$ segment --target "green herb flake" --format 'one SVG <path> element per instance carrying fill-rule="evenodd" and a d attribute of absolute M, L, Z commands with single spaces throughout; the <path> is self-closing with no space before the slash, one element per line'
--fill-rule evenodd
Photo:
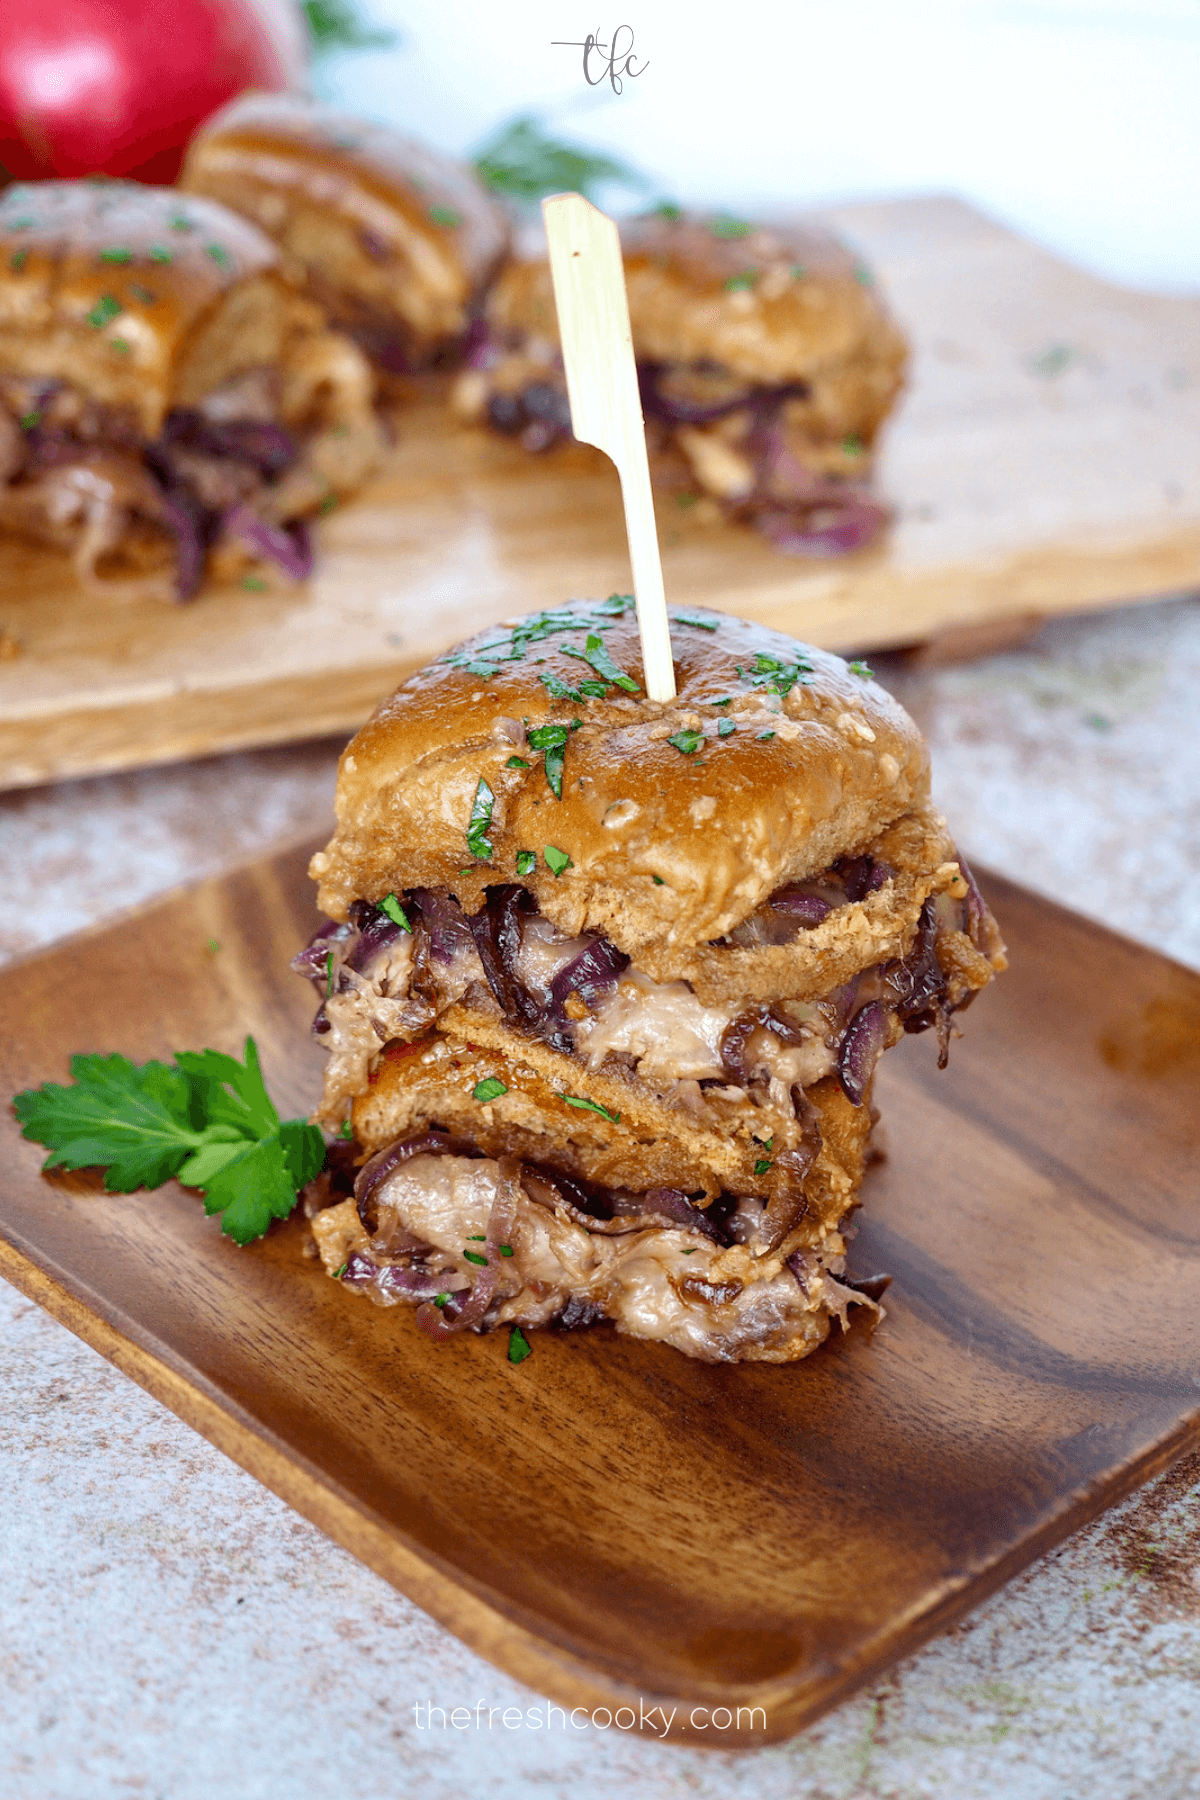
<path fill-rule="evenodd" d="M 589 1110 L 615 1124 L 620 1122 L 620 1112 L 610 1112 L 600 1104 L 588 1098 L 574 1096 L 563 1093 L 559 1093 L 558 1097 L 571 1107 L 580 1110 Z"/>
<path fill-rule="evenodd" d="M 548 784 L 557 799 L 561 799 L 565 757 L 565 749 L 571 730 L 566 724 L 548 724 L 527 729 L 527 738 L 531 748 L 544 751 L 544 768 Z"/>
<path fill-rule="evenodd" d="M 663 878 L 655 874 L 652 878 L 653 883 L 660 886 L 665 885 Z"/>
<path fill-rule="evenodd" d="M 21 231 L 33 229 L 36 222 L 34 218 L 30 216 L 23 216 L 11 222 L 10 230 L 17 231 Z"/>
<path fill-rule="evenodd" d="M 697 1247 L 692 1247 L 690 1248 L 686 1248 L 681 1251 L 681 1255 L 689 1256 L 697 1253 Z"/>
<path fill-rule="evenodd" d="M 675 505 L 681 509 L 689 509 L 697 503 L 699 496 L 694 493 L 677 493 L 675 496 Z"/>
<path fill-rule="evenodd" d="M 335 509 L 338 504 L 338 495 L 331 493 L 327 493 L 321 500 L 318 510 L 322 516 L 326 516 Z"/>
<path fill-rule="evenodd" d="M 849 671 L 863 679 L 871 680 L 875 679 L 874 672 L 865 661 L 853 661 L 848 664 Z"/>
<path fill-rule="evenodd" d="M 106 248 L 99 251 L 99 260 L 104 263 L 113 264 L 129 264 L 133 259 L 133 252 L 127 248 Z"/>
<path fill-rule="evenodd" d="M 755 1175 L 762 1175 L 770 1171 L 773 1165 L 770 1159 L 761 1159 L 755 1162 L 753 1171 Z"/>
<path fill-rule="evenodd" d="M 510 1331 L 508 1350 L 508 1362 L 513 1365 L 519 1365 L 531 1355 L 531 1347 L 520 1327 L 514 1325 Z"/>
<path fill-rule="evenodd" d="M 711 221 L 709 228 L 712 236 L 725 240 L 742 239 L 752 234 L 754 228 L 751 223 L 728 215 L 721 215 Z"/>
<path fill-rule="evenodd" d="M 602 639 L 598 634 L 590 632 L 586 638 L 585 647 L 582 651 L 568 646 L 562 646 L 562 653 L 587 662 L 603 680 L 614 684 L 626 691 L 635 694 L 639 692 L 637 682 L 616 667 Z"/>
<path fill-rule="evenodd" d="M 86 322 L 95 329 L 101 329 L 122 312 L 122 305 L 112 294 L 104 294 L 86 316 Z"/>
<path fill-rule="evenodd" d="M 732 696 L 722 696 L 707 703 L 715 707 L 729 707 L 732 703 Z"/>
<path fill-rule="evenodd" d="M 347 1118 L 343 1122 L 336 1136 L 343 1141 L 353 1141 L 354 1137 L 354 1127 L 351 1119 Z"/>
<path fill-rule="evenodd" d="M 169 221 L 170 229 L 177 232 L 191 232 L 194 228 L 193 222 L 180 212 L 176 212 Z"/>
<path fill-rule="evenodd" d="M 718 724 L 718 737 L 724 739 L 729 737 L 735 734 L 737 728 L 735 722 L 730 719 L 721 719 Z"/>
<path fill-rule="evenodd" d="M 760 651 L 755 657 L 753 668 L 749 671 L 738 665 L 737 672 L 751 687 L 767 689 L 785 697 L 798 682 L 804 684 L 812 672 L 812 665 L 800 657 L 793 663 L 785 663 Z"/>
<path fill-rule="evenodd" d="M 726 291 L 737 292 L 752 291 L 757 278 L 756 272 L 749 271 L 729 277 L 724 284 Z"/>
<path fill-rule="evenodd" d="M 507 1086 L 496 1077 L 490 1077 L 479 1081 L 473 1090 L 473 1098 L 477 1101 L 485 1104 L 502 1096 L 509 1091 Z"/>
<path fill-rule="evenodd" d="M 43 415 L 41 411 L 35 410 L 22 416 L 19 421 L 23 430 L 32 430 L 41 422 Z"/>
<path fill-rule="evenodd" d="M 149 252 L 151 261 L 157 264 L 163 265 L 172 263 L 173 259 L 172 252 L 164 246 L 152 245 Z"/>
<path fill-rule="evenodd" d="M 466 1260 L 474 1265 L 481 1267 L 486 1267 L 488 1261 L 487 1257 L 476 1252 L 464 1249 L 463 1255 Z"/>
<path fill-rule="evenodd" d="M 530 850 L 522 850 L 517 853 L 516 862 L 516 873 L 522 877 L 527 877 L 535 872 L 536 866 L 536 853 Z"/>
<path fill-rule="evenodd" d="M 718 629 L 720 623 L 719 619 L 711 618 L 701 614 L 693 613 L 675 612 L 670 615 L 672 622 L 685 626 L 715 634 Z"/>
<path fill-rule="evenodd" d="M 466 834 L 468 847 L 473 857 L 485 862 L 490 861 L 494 848 L 486 834 L 491 822 L 494 805 L 494 794 L 486 780 L 480 777 L 473 801 Z"/>
<path fill-rule="evenodd" d="M 663 201 L 653 209 L 654 213 L 668 223 L 676 223 L 683 217 L 683 209 L 675 202 Z"/>
<path fill-rule="evenodd" d="M 110 340 L 112 349 L 120 353 L 125 354 L 129 353 L 132 347 L 128 341 L 119 337 L 115 337 Z"/>
<path fill-rule="evenodd" d="M 231 258 L 224 247 L 216 243 L 212 243 L 206 246 L 206 253 L 211 260 L 224 270 L 229 270 L 232 266 Z"/>
<path fill-rule="evenodd" d="M 865 447 L 860 437 L 851 435 L 843 439 L 841 448 L 844 454 L 852 458 L 858 458 L 864 454 Z"/>
<path fill-rule="evenodd" d="M 428 208 L 428 215 L 430 219 L 439 224 L 451 228 L 460 226 L 463 222 L 462 214 L 452 207 L 441 205 L 433 205 Z"/>
<path fill-rule="evenodd" d="M 539 675 L 538 679 L 554 699 L 566 699 L 579 703 L 584 697 L 581 691 L 562 682 L 558 677 L 551 673 Z"/>
<path fill-rule="evenodd" d="M 206 949 L 210 954 L 215 955 L 219 953 L 222 947 L 220 941 L 214 937 L 210 937 L 206 942 Z"/>
<path fill-rule="evenodd" d="M 15 273 L 20 273 L 24 268 L 28 260 L 29 253 L 27 249 L 22 248 L 12 253 L 9 262 L 10 270 Z"/>
<path fill-rule="evenodd" d="M 333 1279 L 340 1280 L 347 1272 L 349 1265 L 348 1261 L 342 1264 L 337 1270 L 333 1272 Z"/>
<path fill-rule="evenodd" d="M 791 267 L 790 272 L 792 280 L 799 280 L 804 279 L 808 272 L 805 265 L 801 263 L 794 263 Z"/>
<path fill-rule="evenodd" d="M 507 769 L 527 769 L 532 766 L 526 759 L 514 754 L 508 758 L 504 766 Z"/>
<path fill-rule="evenodd" d="M 666 741 L 684 755 L 694 755 L 700 750 L 704 742 L 704 735 L 702 731 L 691 729 L 684 729 L 669 736 Z"/>
<path fill-rule="evenodd" d="M 860 263 L 854 268 L 854 277 L 863 287 L 870 288 L 875 285 L 874 276 L 864 264 Z"/>
<path fill-rule="evenodd" d="M 394 892 L 389 892 L 378 904 L 378 908 L 396 925 L 403 931 L 411 934 L 412 927 L 403 908 Z"/>
<path fill-rule="evenodd" d="M 757 738 L 761 741 L 773 739 L 776 735 L 775 731 L 768 729 L 760 732 L 756 734 Z"/>
<path fill-rule="evenodd" d="M 326 955 L 326 999 L 331 998 L 333 994 L 334 972 L 334 956 L 332 951 L 328 951 Z"/>
<path fill-rule="evenodd" d="M 507 1257 L 512 1257 L 514 1253 L 513 1246 L 506 1244 L 502 1244 L 498 1246 L 500 1254 Z"/>
<path fill-rule="evenodd" d="M 241 1245 L 263 1236 L 272 1220 L 288 1217 L 295 1207 L 298 1192 L 325 1164 L 325 1146 L 319 1130 L 301 1119 L 281 1121 L 265 1089 L 254 1039 L 246 1038 L 243 1061 L 214 1050 L 177 1053 L 173 1065 L 153 1061 L 137 1066 L 123 1056 L 79 1055 L 71 1059 L 71 1086 L 48 1083 L 16 1095 L 13 1104 L 25 1137 L 50 1150 L 44 1169 L 104 1167 L 106 1191 L 127 1193 L 160 1186 L 172 1178 L 203 1192 L 206 1213 L 222 1215 L 222 1230 Z"/>
<path fill-rule="evenodd" d="M 242 577 L 241 586 L 245 591 L 261 593 L 268 591 L 268 582 L 262 577 L 251 574 L 247 574 Z"/>
<path fill-rule="evenodd" d="M 544 849 L 544 855 L 546 863 L 555 877 L 559 878 L 566 869 L 573 866 L 572 861 L 568 854 L 555 846 L 547 844 Z"/>
<path fill-rule="evenodd" d="M 440 1309 L 444 1308 L 448 1303 L 451 1297 L 450 1292 L 442 1292 L 435 1296 L 433 1300 L 433 1304 Z"/>

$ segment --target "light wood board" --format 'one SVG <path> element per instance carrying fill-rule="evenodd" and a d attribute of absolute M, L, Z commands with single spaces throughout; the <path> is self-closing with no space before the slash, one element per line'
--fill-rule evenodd
<path fill-rule="evenodd" d="M 704 523 L 668 499 L 659 509 L 668 600 L 716 605 L 843 651 L 922 643 L 948 632 L 1182 591 L 1200 584 L 1200 301 L 1132 294 L 1074 270 L 956 201 L 937 199 L 848 207 L 825 215 L 872 262 L 916 348 L 911 386 L 888 430 L 878 478 L 898 517 L 883 546 L 837 562 L 786 558 L 746 529 Z M 400 676 L 466 633 L 519 610 L 630 587 L 617 474 L 597 452 L 576 445 L 539 459 L 485 433 L 455 426 L 428 396 L 398 417 L 398 440 L 387 467 L 364 494 L 321 525 L 318 574 L 304 589 L 264 594 L 212 589 L 187 608 L 97 606 L 75 592 L 63 559 L 9 543 L 0 546 L 0 627 L 22 650 L 0 664 L 0 786 L 354 729 Z"/>
<path fill-rule="evenodd" d="M 743 1748 L 788 1735 L 945 1626 L 1075 1528 L 1200 1440 L 1200 977 L 1018 888 L 984 880 L 1012 954 L 1011 968 L 968 1013 L 943 1074 L 930 1033 L 887 1053 L 876 1092 L 888 1128 L 888 1160 L 867 1173 L 853 1268 L 893 1274 L 882 1325 L 858 1323 L 797 1365 L 707 1365 L 605 1328 L 532 1334 L 533 1356 L 510 1366 L 504 1333 L 432 1344 L 405 1306 L 384 1311 L 345 1291 L 304 1255 L 299 1217 L 242 1251 L 174 1184 L 152 1194 L 104 1194 L 96 1172 L 42 1177 L 40 1148 L 20 1138 L 11 1108 L 0 1107 L 0 1271 L 255 1475 L 492 1661 L 566 1705 L 678 1707 L 678 1741 Z M 101 932 L 54 947 L 0 979 L 0 1093 L 65 1076 L 72 1051 L 122 1052 L 140 1060 L 202 1045 L 234 1050 L 251 1031 L 284 1116 L 308 1110 L 320 1086 L 310 990 L 286 965 L 317 919 L 302 850 L 201 885 Z"/>

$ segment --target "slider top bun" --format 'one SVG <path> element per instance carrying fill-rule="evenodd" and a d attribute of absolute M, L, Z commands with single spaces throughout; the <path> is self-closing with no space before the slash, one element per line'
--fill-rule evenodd
<path fill-rule="evenodd" d="M 533 892 L 541 910 L 564 932 L 601 931 L 629 955 L 654 944 L 682 953 L 726 935 L 782 883 L 814 877 L 842 856 L 856 854 L 928 796 L 928 757 L 921 735 L 908 715 L 883 689 L 838 658 L 774 631 L 723 614 L 691 611 L 671 615 L 678 699 L 662 705 L 644 697 L 639 636 L 632 601 L 614 596 L 609 602 L 582 602 L 487 630 L 408 678 L 353 739 L 340 761 L 336 836 L 311 865 L 323 911 L 341 920 L 354 898 L 378 901 L 392 891 L 422 886 L 450 888 L 468 910 L 478 909 L 488 884 L 519 881 Z M 524 722 L 532 729 L 553 723 L 568 728 L 560 800 L 552 793 L 541 752 L 528 744 Z M 466 834 L 481 779 L 494 795 L 484 860 L 471 855 Z M 572 859 L 558 878 L 546 862 L 547 845 Z M 602 679 L 608 669 L 607 696 L 588 696 L 578 684 Z M 533 873 L 518 873 L 520 851 L 537 852 Z M 632 694 L 610 681 L 613 667 L 636 688 Z M 577 698 L 552 697 L 555 689 L 574 688 Z"/>
<path fill-rule="evenodd" d="M 147 437 L 156 436 L 170 407 L 194 405 L 204 394 L 250 368 L 275 364 L 299 308 L 306 317 L 316 309 L 292 293 L 282 277 L 279 251 L 254 225 L 210 201 L 132 182 L 50 181 L 10 186 L 0 197 L 0 371 L 67 382 L 104 406 L 131 413 Z"/>
<path fill-rule="evenodd" d="M 189 148 L 180 180 L 184 188 L 211 195 L 255 219 L 305 271 L 313 290 L 343 322 L 390 315 L 405 326 L 415 353 L 427 353 L 466 330 L 471 304 L 508 246 L 509 229 L 503 213 L 469 169 L 382 126 L 288 95 L 251 94 L 232 102 L 203 127 Z"/>

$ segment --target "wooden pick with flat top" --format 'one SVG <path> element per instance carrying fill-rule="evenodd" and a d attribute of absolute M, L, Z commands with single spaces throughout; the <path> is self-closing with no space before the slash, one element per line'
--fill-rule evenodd
<path fill-rule="evenodd" d="M 646 691 L 651 700 L 668 701 L 676 697 L 672 652 L 620 246 L 615 223 L 577 193 L 551 196 L 542 202 L 574 435 L 602 450 L 614 462 L 620 477 L 641 641 Z"/>

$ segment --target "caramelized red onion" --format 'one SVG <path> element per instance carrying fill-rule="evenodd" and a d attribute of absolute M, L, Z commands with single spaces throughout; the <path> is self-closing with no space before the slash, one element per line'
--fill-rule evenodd
<path fill-rule="evenodd" d="M 451 964 L 460 950 L 472 944 L 472 932 L 466 917 L 455 898 L 442 890 L 422 888 L 411 891 L 411 902 L 419 914 L 427 939 L 427 951 L 432 960 L 444 966 Z"/>
<path fill-rule="evenodd" d="M 386 949 L 390 948 L 403 933 L 403 929 L 379 908 L 364 900 L 354 900 L 349 908 L 350 920 L 357 934 L 345 957 L 346 964 L 359 973 L 364 973 Z"/>
<path fill-rule="evenodd" d="M 521 1164 L 512 1157 L 500 1157 L 498 1165 L 497 1189 L 490 1212 L 483 1250 L 487 1263 L 477 1271 L 468 1298 L 450 1315 L 450 1306 L 439 1308 L 428 1300 L 418 1308 L 417 1324 L 437 1342 L 459 1331 L 481 1325 L 495 1293 L 502 1258 L 500 1247 L 509 1243 L 520 1191 Z"/>
<path fill-rule="evenodd" d="M 871 1078 L 885 1044 L 888 1012 L 881 1001 L 872 1001 L 856 1013 L 842 1040 L 838 1061 L 838 1075 L 843 1090 L 854 1105 L 861 1105 Z"/>
<path fill-rule="evenodd" d="M 605 938 L 597 938 L 559 971 L 552 980 L 550 990 L 554 1012 L 561 1014 L 569 994 L 574 993 L 589 1004 L 610 988 L 629 964 L 630 959 Z"/>
<path fill-rule="evenodd" d="M 229 507 L 222 516 L 225 530 L 248 548 L 277 566 L 292 579 L 303 580 L 311 573 L 313 565 L 311 538 L 306 523 L 301 519 L 282 524 L 272 523 L 262 518 L 246 504 Z"/>
<path fill-rule="evenodd" d="M 291 970 L 318 983 L 323 991 L 327 978 L 328 958 L 335 945 L 339 944 L 353 934 L 354 928 L 350 923 L 337 923 L 331 921 L 322 926 L 314 935 L 309 944 L 292 959 L 290 966 Z"/>
<path fill-rule="evenodd" d="M 478 1154 L 472 1148 L 444 1131 L 431 1130 L 413 1137 L 395 1142 L 376 1153 L 359 1169 L 353 1186 L 360 1221 L 368 1232 L 374 1234 L 378 1228 L 378 1217 L 374 1199 L 377 1188 L 403 1163 L 418 1155 L 469 1155 Z"/>
<path fill-rule="evenodd" d="M 793 1045 L 802 1042 L 805 1034 L 800 1027 L 770 1006 L 760 1004 L 739 1015 L 726 1029 L 721 1038 L 720 1053 L 723 1066 L 732 1084 L 743 1087 L 752 1086 L 753 1072 L 746 1055 L 748 1041 L 759 1028 L 766 1028 L 786 1044 Z"/>

